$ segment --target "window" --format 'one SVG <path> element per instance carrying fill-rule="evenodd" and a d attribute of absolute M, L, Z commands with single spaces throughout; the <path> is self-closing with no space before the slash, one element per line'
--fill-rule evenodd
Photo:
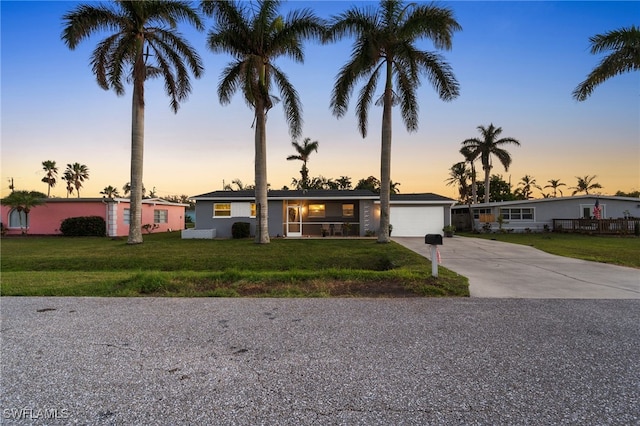
<path fill-rule="evenodd" d="M 533 208 L 504 208 L 499 210 L 504 220 L 516 220 L 514 221 L 523 220 L 533 220 L 534 216 L 533 212 Z"/>
<path fill-rule="evenodd" d="M 163 223 L 167 223 L 168 221 L 168 210 L 156 210 L 158 209 L 154 210 L 154 223 L 156 224 Z"/>
<path fill-rule="evenodd" d="M 256 217 L 256 213 L 257 211 L 255 202 L 250 204 L 250 208 L 251 214 L 250 212 L 250 217 Z"/>
<path fill-rule="evenodd" d="M 309 215 L 307 215 L 311 218 L 324 218 L 325 216 L 325 205 L 323 204 L 310 204 L 309 207 Z"/>
<path fill-rule="evenodd" d="M 342 216 L 345 217 L 354 217 L 354 204 L 342 204 Z"/>
<path fill-rule="evenodd" d="M 11 228 L 22 228 L 20 227 L 29 228 L 29 221 L 27 215 L 23 211 L 19 211 L 16 209 L 12 209 L 9 215 L 9 222 L 8 227 Z"/>
<path fill-rule="evenodd" d="M 126 208 L 123 211 L 123 223 L 127 225 L 131 224 L 130 223 L 130 209 Z"/>
<path fill-rule="evenodd" d="M 216 217 L 231 217 L 231 204 L 229 203 L 214 203 L 214 212 L 213 216 Z"/>
<path fill-rule="evenodd" d="M 474 219 L 480 219 L 480 216 L 489 215 L 491 215 L 491 208 L 481 208 L 479 209 L 473 209 L 473 213 Z"/>

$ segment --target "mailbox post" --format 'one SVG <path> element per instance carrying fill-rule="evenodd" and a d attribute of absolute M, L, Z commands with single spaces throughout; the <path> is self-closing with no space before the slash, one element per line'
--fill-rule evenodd
<path fill-rule="evenodd" d="M 442 235 L 438 234 L 427 234 L 425 237 L 425 244 L 430 244 L 431 254 L 432 272 L 432 276 L 438 277 L 438 271 L 437 250 L 437 245 L 443 245 L 443 240 Z"/>

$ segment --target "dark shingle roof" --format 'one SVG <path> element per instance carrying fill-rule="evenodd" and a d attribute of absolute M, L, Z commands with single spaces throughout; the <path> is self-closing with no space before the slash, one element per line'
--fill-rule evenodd
<path fill-rule="evenodd" d="M 270 190 L 268 193 L 268 199 L 276 200 L 281 199 L 290 199 L 294 198 L 301 199 L 367 199 L 378 200 L 380 195 L 368 190 Z M 195 200 L 255 200 L 255 190 L 230 191 L 224 191 L 221 190 L 190 197 Z M 412 193 L 410 194 L 391 194 L 390 198 L 391 202 L 441 202 L 445 203 L 454 202 L 452 199 L 432 193 Z"/>

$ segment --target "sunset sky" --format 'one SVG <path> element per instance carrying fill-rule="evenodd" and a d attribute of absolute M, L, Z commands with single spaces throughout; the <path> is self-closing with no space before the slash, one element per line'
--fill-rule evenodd
<path fill-rule="evenodd" d="M 493 172 L 516 184 L 525 175 L 533 176 L 542 187 L 551 179 L 559 179 L 569 187 L 576 185 L 576 176 L 596 175 L 604 194 L 640 189 L 640 72 L 618 76 L 597 87 L 584 103 L 573 100 L 570 93 L 602 59 L 589 53 L 589 36 L 640 23 L 640 2 L 514 2 L 454 1 L 436 3 L 451 8 L 463 30 L 455 34 L 451 51 L 440 52 L 451 65 L 462 89 L 459 98 L 443 103 L 426 80 L 418 90 L 420 105 L 419 131 L 407 134 L 399 115 L 394 115 L 391 177 L 402 193 L 429 192 L 456 198 L 456 188 L 445 185 L 451 165 L 463 159 L 459 152 L 462 140 L 478 136 L 477 126 L 493 124 L 503 128 L 503 135 L 519 139 L 521 147 L 509 146 L 514 162 L 507 173 L 496 160 Z M 90 69 L 90 53 L 104 36 L 92 37 L 72 52 L 61 42 L 62 15 L 77 6 L 78 2 L 12 1 L 1 1 L 1 197 L 9 193 L 9 178 L 13 178 L 16 189 L 46 191 L 41 163 L 46 160 L 56 161 L 62 175 L 66 164 L 78 162 L 87 165 L 91 174 L 81 190 L 81 197 L 96 197 L 109 184 L 120 189 L 130 178 L 131 87 L 122 98 L 99 88 Z M 185 194 L 191 196 L 215 190 L 237 178 L 247 185 L 254 181 L 253 114 L 238 93 L 229 106 L 221 106 L 216 96 L 219 75 L 231 58 L 209 52 L 205 46 L 206 34 L 181 26 L 181 31 L 197 50 L 205 63 L 205 75 L 193 83 L 193 93 L 174 115 L 160 81 L 147 82 L 144 185 L 159 196 Z M 328 106 L 335 76 L 350 55 L 351 38 L 335 44 L 306 43 L 304 65 L 282 60 L 277 61 L 299 93 L 303 104 L 304 136 L 319 141 L 319 149 L 309 160 L 310 176 L 351 177 L 353 184 L 371 175 L 379 178 L 381 107 L 372 106 L 369 116 L 369 134 L 365 140 L 358 133 L 354 101 L 343 119 L 335 119 Z M 285 159 L 294 152 L 281 105 L 276 105 L 269 113 L 267 125 L 268 179 L 273 189 L 291 185 L 292 177 L 299 178 L 300 162 Z M 321 1 L 311 2 L 285 2 L 283 10 L 311 7 L 320 17 L 328 18 L 356 4 L 375 7 L 378 2 Z M 51 195 L 66 197 L 64 182 L 59 181 Z M 426 50 L 435 50 L 426 40 L 419 45 Z M 208 32 L 212 20 L 205 19 Z M 567 196 L 572 190 L 561 188 Z"/>

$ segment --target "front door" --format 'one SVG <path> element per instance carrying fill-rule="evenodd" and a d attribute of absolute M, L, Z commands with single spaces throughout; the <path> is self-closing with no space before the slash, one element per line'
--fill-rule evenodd
<path fill-rule="evenodd" d="M 302 237 L 302 222 L 301 207 L 298 205 L 287 205 L 287 213 L 286 217 L 287 221 L 287 236 L 292 237 Z"/>

